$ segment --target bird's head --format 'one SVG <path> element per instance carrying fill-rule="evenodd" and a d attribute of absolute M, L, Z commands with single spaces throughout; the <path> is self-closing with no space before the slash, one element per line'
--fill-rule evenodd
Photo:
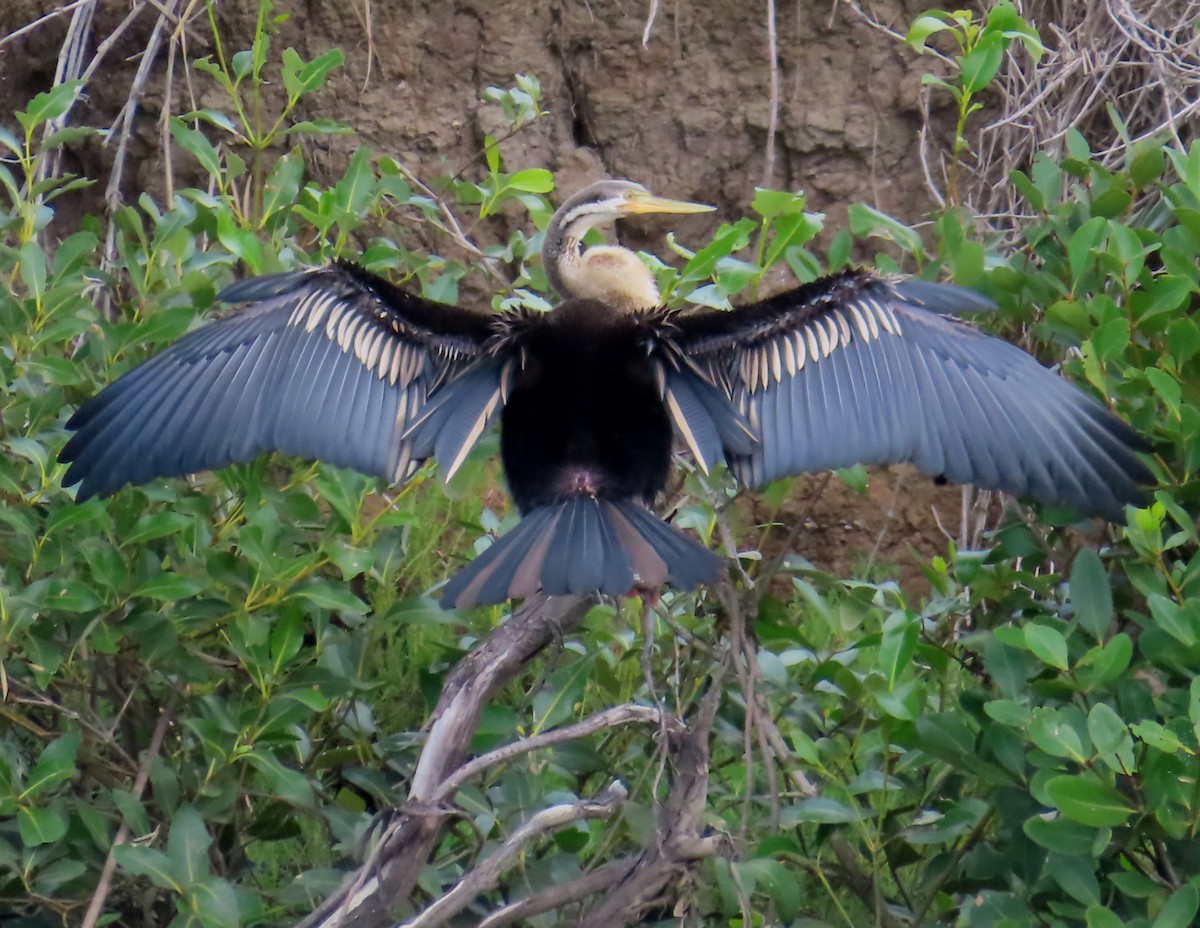
<path fill-rule="evenodd" d="M 621 310 L 650 309 L 659 303 L 658 289 L 651 272 L 631 250 L 616 245 L 601 245 L 584 250 L 582 240 L 586 232 L 597 225 L 629 216 L 656 213 L 688 214 L 711 211 L 714 207 L 697 203 L 656 197 L 640 184 L 623 180 L 606 180 L 592 184 L 569 197 L 554 214 L 547 229 L 543 249 L 543 261 L 550 283 L 561 296 L 599 300 Z"/>

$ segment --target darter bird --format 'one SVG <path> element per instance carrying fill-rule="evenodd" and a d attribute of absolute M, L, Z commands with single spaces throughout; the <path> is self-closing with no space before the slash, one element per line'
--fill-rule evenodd
<path fill-rule="evenodd" d="M 958 314 L 990 310 L 990 300 L 956 286 L 849 270 L 733 310 L 662 308 L 653 275 L 632 251 L 612 244 L 584 248 L 583 234 L 600 223 L 642 213 L 697 213 L 710 207 L 655 197 L 639 184 L 609 179 L 567 198 L 544 233 L 543 259 L 548 279 L 563 300 L 549 312 L 480 313 L 419 298 L 350 263 L 243 280 L 218 297 L 246 308 L 188 334 L 87 401 L 69 420 L 64 485 L 78 483 L 77 500 L 113 493 L 124 485 L 216 468 L 274 450 L 344 466 L 399 484 L 432 455 L 448 481 L 485 430 L 499 418 L 504 476 L 522 519 L 445 585 L 442 604 L 463 607 L 532 595 L 598 592 L 614 595 L 668 584 L 684 589 L 719 578 L 723 560 L 650 510 L 665 485 L 677 440 L 705 473 L 724 460 L 740 484 L 753 487 L 795 473 L 865 464 L 910 462 L 927 474 L 1118 519 L 1152 476 L 1137 455 L 1148 447 L 1130 427 L 1025 352 L 958 319 Z"/>

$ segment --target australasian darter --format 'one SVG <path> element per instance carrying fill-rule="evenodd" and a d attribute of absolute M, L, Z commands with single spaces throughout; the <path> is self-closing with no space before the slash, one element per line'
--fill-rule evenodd
<path fill-rule="evenodd" d="M 247 279 L 228 288 L 219 299 L 246 309 L 193 331 L 86 402 L 67 422 L 73 434 L 59 457 L 71 464 L 63 484 L 80 483 L 77 499 L 113 493 L 123 485 L 220 467 L 275 450 L 345 466 L 399 483 L 432 454 L 449 480 L 487 426 L 499 416 L 503 470 L 522 520 L 447 584 L 442 603 L 461 607 L 532 595 L 601 592 L 615 595 L 668 583 L 685 589 L 718 578 L 722 559 L 650 511 L 665 484 L 677 438 L 705 472 L 724 459 L 740 484 L 754 486 L 795 473 L 870 463 L 911 462 L 922 472 L 1119 519 L 1151 475 L 1137 456 L 1146 445 L 1127 425 L 1020 349 L 961 322 L 955 315 L 992 309 L 989 300 L 957 286 L 914 280 L 894 281 L 861 271 L 837 274 L 732 311 L 663 309 L 653 275 L 632 251 L 612 245 L 583 248 L 582 237 L 593 225 L 638 213 L 695 213 L 708 207 L 653 197 L 641 185 L 615 180 L 595 183 L 566 200 L 547 227 L 543 249 L 546 274 L 563 300 L 551 312 L 478 313 L 417 297 L 352 264 Z"/>

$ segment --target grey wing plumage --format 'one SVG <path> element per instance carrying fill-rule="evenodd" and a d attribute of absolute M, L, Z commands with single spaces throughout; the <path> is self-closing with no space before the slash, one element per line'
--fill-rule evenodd
<path fill-rule="evenodd" d="M 990 310 L 990 300 L 958 287 L 921 281 L 891 282 L 862 272 L 835 276 L 732 312 L 711 311 L 674 317 L 671 349 L 679 359 L 672 372 L 720 388 L 733 409 L 724 416 L 741 416 L 755 440 L 749 453 L 726 442 L 723 450 L 736 477 L 751 486 L 795 473 L 871 463 L 911 462 L 927 474 L 1071 506 L 1079 511 L 1120 518 L 1125 503 L 1137 501 L 1151 475 L 1137 455 L 1148 446 L 1128 425 L 1022 350 L 954 318 L 954 313 Z"/>
<path fill-rule="evenodd" d="M 493 332 L 489 317 L 417 298 L 352 265 L 340 264 L 324 269 L 254 278 L 233 285 L 220 296 L 226 302 L 251 304 L 243 310 L 190 332 L 169 348 L 128 373 L 83 405 L 66 424 L 74 432 L 59 458 L 71 464 L 63 484 L 81 483 L 76 498 L 110 494 L 125 484 L 196 472 L 250 459 L 271 449 L 349 467 L 396 482 L 407 477 L 423 457 L 436 451 L 450 471 L 457 466 L 499 406 L 502 363 L 485 349 Z M 417 438 L 409 433 L 423 421 L 432 399 L 443 400 L 461 391 L 448 414 Z M 442 431 L 451 431 L 453 439 L 439 441 Z"/>

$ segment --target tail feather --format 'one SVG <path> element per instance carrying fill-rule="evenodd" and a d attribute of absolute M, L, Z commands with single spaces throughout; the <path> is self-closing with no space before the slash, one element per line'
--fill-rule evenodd
<path fill-rule="evenodd" d="M 580 497 L 534 510 L 446 584 L 441 601 L 448 608 L 498 603 L 511 598 L 525 598 L 540 590 L 550 595 L 598 592 L 615 596 L 627 593 L 637 586 L 656 587 L 667 583 L 685 589 L 718 579 L 723 560 L 637 503 Z"/>
<path fill-rule="evenodd" d="M 666 582 L 683 589 L 690 589 L 702 583 L 712 582 L 723 566 L 723 559 L 694 541 L 678 529 L 656 517 L 649 511 L 633 503 L 623 502 L 617 504 L 633 524 L 635 529 L 666 562 L 669 576 Z M 696 549 L 702 551 L 705 557 L 696 556 Z"/>

